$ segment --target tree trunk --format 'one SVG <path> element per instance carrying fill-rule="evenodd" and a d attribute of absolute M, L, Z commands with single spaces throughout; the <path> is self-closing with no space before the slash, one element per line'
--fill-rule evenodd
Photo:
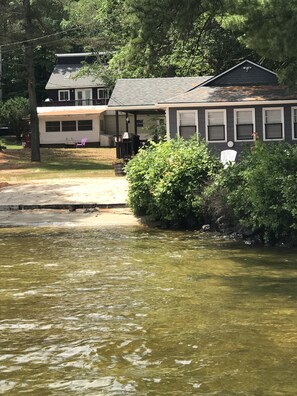
<path fill-rule="evenodd" d="M 25 59 L 27 74 L 29 99 L 30 115 L 31 143 L 31 162 L 40 162 L 40 144 L 39 125 L 37 111 L 36 88 L 36 84 L 34 66 L 34 56 L 33 45 L 30 41 L 33 37 L 32 32 L 32 28 L 31 11 L 30 0 L 23 0 L 24 20 L 25 33 L 26 41 L 24 44 L 25 52 Z"/>

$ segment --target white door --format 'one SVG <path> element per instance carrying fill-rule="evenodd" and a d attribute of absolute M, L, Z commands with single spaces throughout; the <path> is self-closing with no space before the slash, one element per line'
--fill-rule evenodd
<path fill-rule="evenodd" d="M 76 105 L 80 105 L 78 106 L 85 105 L 92 105 L 92 90 L 90 89 L 76 89 L 75 92 Z"/>

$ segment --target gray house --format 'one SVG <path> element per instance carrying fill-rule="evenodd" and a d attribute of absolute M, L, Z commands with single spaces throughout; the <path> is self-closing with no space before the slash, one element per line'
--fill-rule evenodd
<path fill-rule="evenodd" d="M 165 118 L 167 138 L 173 138 L 181 136 L 187 139 L 198 134 L 212 146 L 221 150 L 232 147 L 238 150 L 244 144 L 251 142 L 258 138 L 264 141 L 286 141 L 290 143 L 297 143 L 297 94 L 288 91 L 286 87 L 279 84 L 275 73 L 250 61 L 246 60 L 221 74 L 213 77 L 165 78 L 139 79 L 122 79 L 118 80 L 108 104 L 108 108 L 116 111 L 117 116 L 121 111 L 126 113 L 126 131 L 138 134 L 138 126 L 144 115 L 156 116 Z M 117 130 L 117 135 L 122 132 Z"/>

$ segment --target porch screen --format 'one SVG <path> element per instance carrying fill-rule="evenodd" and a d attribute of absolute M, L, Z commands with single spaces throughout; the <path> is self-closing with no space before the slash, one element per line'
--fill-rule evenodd
<path fill-rule="evenodd" d="M 253 140 L 254 125 L 253 122 L 253 111 L 251 110 L 236 110 L 236 140 Z"/>
<path fill-rule="evenodd" d="M 60 121 L 47 121 L 45 124 L 46 128 L 46 132 L 60 132 Z"/>
<path fill-rule="evenodd" d="M 78 131 L 88 131 L 93 129 L 93 125 L 92 120 L 78 120 Z"/>
<path fill-rule="evenodd" d="M 265 120 L 265 139 L 282 139 L 283 135 L 282 114 L 281 109 L 266 109 L 264 110 L 265 114 L 264 118 Z"/>
<path fill-rule="evenodd" d="M 62 130 L 63 132 L 67 132 L 76 131 L 76 121 L 62 121 Z"/>
<path fill-rule="evenodd" d="M 180 137 L 182 137 L 186 140 L 195 135 L 197 130 L 196 123 L 196 115 L 195 111 L 184 111 L 179 113 L 179 133 Z"/>
<path fill-rule="evenodd" d="M 213 110 L 215 111 L 208 111 L 207 116 L 207 125 L 208 137 L 208 141 L 224 141 L 225 139 L 225 122 L 224 111 L 222 110 L 217 110 L 219 111 Z"/>

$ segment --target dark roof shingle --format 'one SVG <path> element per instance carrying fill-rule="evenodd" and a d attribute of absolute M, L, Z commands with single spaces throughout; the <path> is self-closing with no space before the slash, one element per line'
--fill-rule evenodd
<path fill-rule="evenodd" d="M 118 79 L 109 102 L 108 106 L 112 107 L 129 106 L 147 106 L 156 104 L 164 101 L 168 98 L 181 94 L 197 86 L 208 79 L 210 77 L 175 77 L 171 78 L 154 78 L 132 79 Z"/>
<path fill-rule="evenodd" d="M 55 66 L 55 67 L 46 85 L 45 89 L 49 90 L 50 89 L 67 89 L 84 88 L 88 88 L 104 86 L 103 82 L 101 80 L 97 79 L 90 75 L 81 76 L 76 78 L 78 72 L 80 71 L 83 66 L 76 64 L 59 64 Z"/>

